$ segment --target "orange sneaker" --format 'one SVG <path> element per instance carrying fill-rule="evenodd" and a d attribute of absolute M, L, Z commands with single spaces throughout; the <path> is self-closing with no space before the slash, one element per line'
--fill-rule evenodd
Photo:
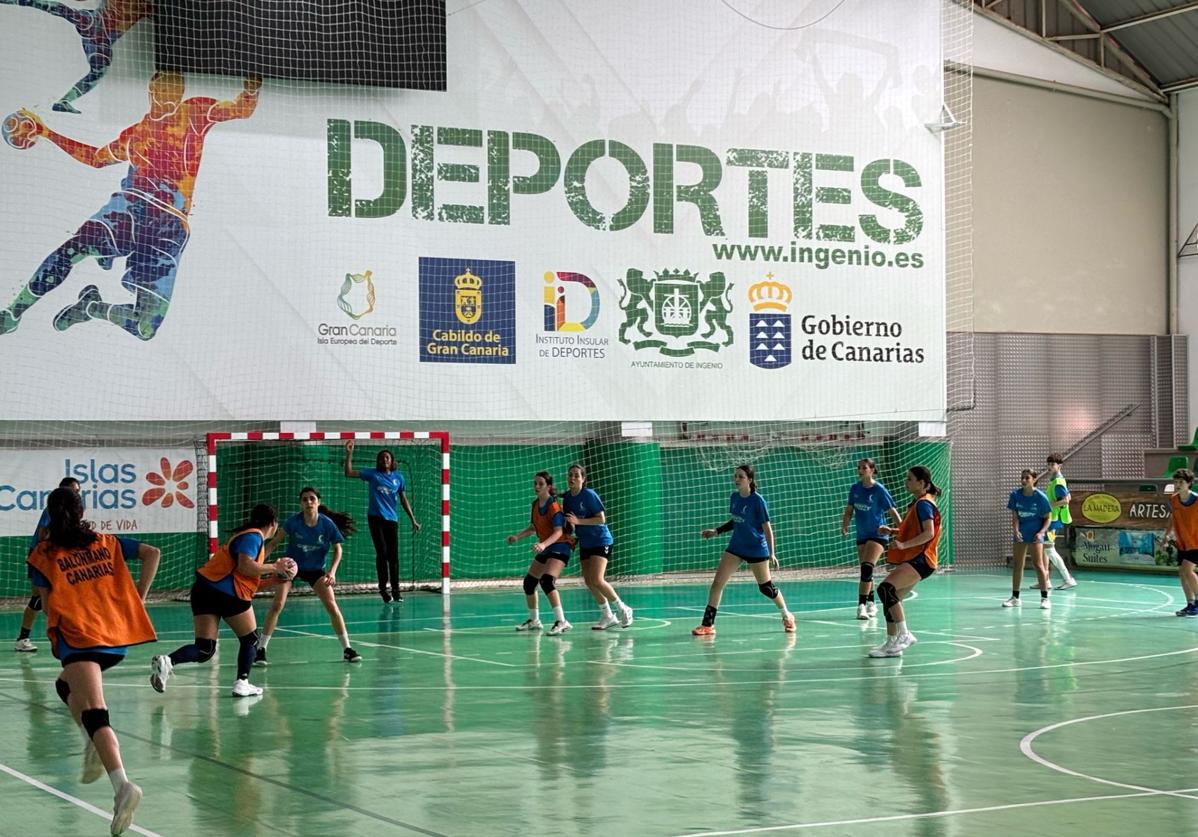
<path fill-rule="evenodd" d="M 701 625 L 691 630 L 692 635 L 697 636 L 714 636 L 716 632 L 714 626 Z"/>
<path fill-rule="evenodd" d="M 796 630 L 796 620 L 792 613 L 785 613 L 782 618 L 785 633 L 794 633 Z"/>

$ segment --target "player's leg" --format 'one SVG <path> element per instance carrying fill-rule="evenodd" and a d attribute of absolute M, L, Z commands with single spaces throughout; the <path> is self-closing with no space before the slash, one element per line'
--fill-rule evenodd
<path fill-rule="evenodd" d="M 59 112 L 80 113 L 71 103 L 91 90 L 107 72 L 112 62 L 113 44 L 124 33 L 107 31 L 98 15 L 94 22 L 84 22 L 83 26 L 75 25 L 81 36 L 83 50 L 89 66 L 88 73 L 80 79 L 51 107 Z"/>
<path fill-rule="evenodd" d="M 790 633 L 795 632 L 796 624 L 794 616 L 788 609 L 783 595 L 773 582 L 768 559 L 765 560 L 750 562 L 749 567 L 757 582 L 759 590 L 766 598 L 770 599 L 781 614 L 785 632 Z"/>
<path fill-rule="evenodd" d="M 343 658 L 348 662 L 361 662 L 361 656 L 350 645 L 346 624 L 343 616 L 336 601 L 333 587 L 328 584 L 327 576 L 321 575 L 320 577 L 310 582 L 315 593 L 329 615 L 331 627 L 341 643 L 343 650 Z"/>
<path fill-rule="evenodd" d="M 1028 544 L 1021 542 L 1014 542 L 1012 550 L 1012 595 L 1002 603 L 1002 607 L 1017 607 L 1021 605 L 1020 592 L 1028 548 Z"/>
<path fill-rule="evenodd" d="M 858 606 L 857 617 L 861 619 L 867 619 L 876 615 L 874 575 L 876 566 L 884 551 L 882 544 L 875 540 L 868 540 L 857 547 L 859 566 Z"/>
<path fill-rule="evenodd" d="M 292 581 L 280 581 L 275 587 L 275 591 L 271 606 L 265 618 L 254 661 L 255 666 L 268 666 L 267 653 L 267 646 L 277 626 L 278 620 L 286 605 L 287 599 L 292 587 Z"/>
<path fill-rule="evenodd" d="M 245 609 L 238 613 L 225 615 L 224 620 L 234 632 L 240 642 L 237 663 L 237 678 L 233 686 L 232 693 L 234 697 L 248 697 L 262 694 L 262 688 L 249 683 L 250 670 L 256 657 L 258 642 L 258 633 L 254 612 L 249 602 L 245 602 Z"/>
<path fill-rule="evenodd" d="M 740 557 L 725 551 L 721 556 L 715 575 L 709 589 L 707 602 L 700 626 L 692 630 L 693 635 L 711 635 L 715 633 L 714 624 L 724 589 L 729 580 L 739 567 L 742 561 Z"/>
<path fill-rule="evenodd" d="M 539 585 L 550 603 L 554 616 L 554 621 L 548 633 L 555 636 L 562 634 L 570 630 L 572 626 L 565 616 L 560 595 L 556 586 L 557 581 L 567 562 L 555 557 L 550 557 L 545 560 L 544 568 L 539 577 Z"/>
<path fill-rule="evenodd" d="M 21 652 L 37 652 L 37 647 L 30 638 L 32 628 L 38 612 L 43 608 L 42 598 L 36 594 L 32 594 L 23 612 L 19 635 L 14 645 L 14 650 Z"/>

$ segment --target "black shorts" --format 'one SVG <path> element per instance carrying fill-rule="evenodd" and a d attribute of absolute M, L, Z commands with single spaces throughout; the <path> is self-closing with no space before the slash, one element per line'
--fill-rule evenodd
<path fill-rule="evenodd" d="M 873 542 L 878 544 L 885 548 L 889 545 L 889 538 L 880 536 L 878 537 L 871 537 L 863 539 L 859 539 L 855 542 L 857 546 L 861 546 L 867 543 Z"/>
<path fill-rule="evenodd" d="M 593 557 L 602 557 L 606 559 L 610 559 L 611 553 L 611 545 L 605 545 L 601 546 L 580 547 L 580 560 L 585 561 Z"/>
<path fill-rule="evenodd" d="M 223 618 L 239 615 L 251 608 L 251 602 L 222 592 L 214 587 L 198 575 L 190 593 L 190 604 L 193 615 L 214 615 Z"/>
<path fill-rule="evenodd" d="M 560 561 L 564 565 L 568 565 L 570 557 L 570 553 L 561 554 L 544 551 L 534 556 L 535 561 L 543 565 L 547 564 L 548 560 L 553 559 Z"/>
<path fill-rule="evenodd" d="M 907 563 L 919 574 L 920 579 L 922 580 L 927 578 L 936 572 L 936 568 L 929 563 L 926 554 L 921 554 Z"/>
<path fill-rule="evenodd" d="M 316 582 L 326 574 L 325 570 L 322 568 L 311 570 L 299 570 L 296 575 L 295 578 L 303 581 L 314 587 Z"/>
<path fill-rule="evenodd" d="M 1179 565 L 1183 561 L 1188 561 L 1197 565 L 1198 565 L 1198 550 L 1177 550 L 1177 557 Z"/>
<path fill-rule="evenodd" d="M 105 671 L 117 665 L 124 659 L 126 655 L 94 651 L 74 652 L 60 661 L 63 668 L 70 664 L 80 662 L 93 662 L 99 665 L 101 672 Z"/>
<path fill-rule="evenodd" d="M 768 561 L 770 556 L 747 556 L 725 549 L 724 551 L 728 554 L 732 555 L 749 564 L 754 564 Z"/>

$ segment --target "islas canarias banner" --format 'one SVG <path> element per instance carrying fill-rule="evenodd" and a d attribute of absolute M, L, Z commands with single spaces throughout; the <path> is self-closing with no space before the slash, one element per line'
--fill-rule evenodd
<path fill-rule="evenodd" d="M 447 3 L 447 91 L 408 90 L 155 71 L 151 4 L 111 0 L 89 10 L 52 3 L 0 4 L 0 231 L 0 385 L 7 419 L 211 420 L 230 419 L 940 420 L 945 410 L 945 319 L 941 3 L 856 1 L 692 3 L 687 0 Z"/>

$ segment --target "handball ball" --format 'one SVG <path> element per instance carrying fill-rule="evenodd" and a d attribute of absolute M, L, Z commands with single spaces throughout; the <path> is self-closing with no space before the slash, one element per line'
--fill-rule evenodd
<path fill-rule="evenodd" d="M 278 569 L 289 579 L 295 576 L 298 568 L 296 562 L 287 556 L 276 561 Z"/>
<path fill-rule="evenodd" d="M 28 116 L 18 112 L 7 115 L 0 126 L 0 133 L 7 144 L 15 149 L 22 150 L 29 148 L 35 143 L 38 137 L 38 127 L 36 122 Z"/>

